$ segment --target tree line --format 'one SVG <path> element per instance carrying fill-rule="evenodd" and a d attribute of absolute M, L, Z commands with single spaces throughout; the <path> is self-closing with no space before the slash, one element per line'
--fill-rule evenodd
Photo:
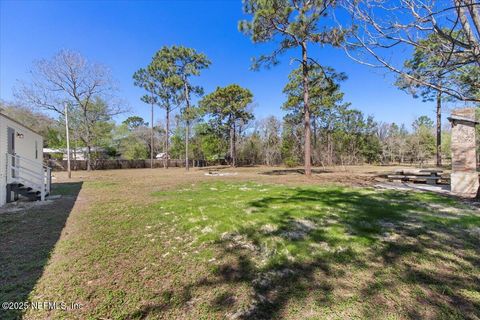
<path fill-rule="evenodd" d="M 217 107 L 223 110 L 221 100 L 215 99 L 214 110 L 209 103 L 211 99 L 230 90 L 239 90 L 238 86 L 231 86 L 214 92 L 201 103 L 206 109 L 197 111 L 200 116 L 187 123 L 180 112 L 173 113 L 168 134 L 166 120 L 156 121 L 153 126 L 139 116 L 129 116 L 120 124 L 107 117 L 97 121 L 92 132 L 92 151 L 90 157 L 93 164 L 96 159 L 149 159 L 152 150 L 154 155 L 163 154 L 161 158 L 166 165 L 169 159 L 189 159 L 200 163 L 215 164 L 226 163 L 232 165 L 285 165 L 289 167 L 300 166 L 303 162 L 304 127 L 300 116 L 293 112 L 287 114 L 282 118 L 271 116 L 261 119 L 255 119 L 252 112 L 247 108 L 237 117 L 239 113 L 231 113 L 229 108 L 222 113 L 217 112 Z M 342 101 L 331 105 L 327 115 L 318 116 L 314 112 L 312 136 L 312 165 L 319 166 L 373 164 L 425 164 L 435 157 L 435 137 L 434 122 L 426 116 L 422 116 L 415 120 L 409 128 L 402 124 L 376 122 L 372 116 L 367 116 Z M 23 106 L 2 102 L 0 108 L 2 112 L 24 123 L 45 137 L 45 147 L 64 150 L 66 145 L 65 130 L 60 120 Z M 442 159 L 450 159 L 449 137 L 449 130 L 443 130 Z M 75 148 L 86 147 L 85 141 L 76 134 L 72 134 L 72 144 Z M 189 154 L 185 154 L 186 137 L 186 125 L 190 125 Z M 282 108 L 289 109 L 291 104 L 291 96 Z M 75 124 L 78 119 L 72 114 L 72 120 Z M 72 158 L 79 156 L 72 153 Z M 338 94 L 338 88 L 334 91 Z M 167 145 L 167 137 L 170 141 Z"/>
<path fill-rule="evenodd" d="M 306 176 L 311 175 L 311 165 L 349 164 L 367 162 L 425 162 L 435 153 L 438 166 L 449 143 L 442 143 L 442 101 L 480 102 L 478 91 L 480 59 L 480 17 L 478 4 L 470 0 L 430 1 L 402 0 L 398 1 L 260 0 L 244 0 L 244 12 L 248 18 L 239 22 L 239 30 L 256 43 L 274 43 L 276 49 L 255 59 L 252 68 L 272 67 L 278 64 L 281 56 L 288 55 L 299 66 L 291 72 L 284 89 L 287 99 L 282 107 L 288 114 L 282 119 L 271 118 L 253 122 L 252 102 L 254 98 L 251 91 L 236 84 L 227 85 L 207 94 L 196 83 L 197 79 L 212 63 L 203 53 L 181 46 L 165 46 L 154 54 L 150 63 L 133 74 L 133 84 L 146 91 L 141 100 L 152 108 L 150 122 L 137 118 L 117 126 L 111 119 L 125 110 L 116 95 L 115 86 L 106 67 L 89 61 L 77 53 L 63 50 L 50 60 L 38 60 L 32 69 L 30 82 L 21 83 L 15 94 L 26 105 L 54 112 L 65 125 L 65 132 L 72 131 L 74 144 L 86 146 L 89 170 L 94 146 L 105 144 L 112 154 L 120 152 L 127 157 L 145 157 L 145 145 L 151 160 L 161 149 L 167 168 L 170 157 L 183 158 L 187 169 L 191 158 L 200 159 L 223 158 L 234 166 L 239 162 L 275 164 L 281 162 L 289 165 L 304 164 Z M 396 75 L 396 86 L 425 101 L 436 101 L 437 114 L 432 148 L 432 122 L 424 117 L 417 119 L 410 130 L 394 124 L 379 124 L 344 101 L 340 85 L 347 77 L 319 61 L 310 48 L 331 46 L 344 51 L 349 58 L 367 66 L 384 68 Z M 392 51 L 406 49 L 412 55 L 397 65 L 388 58 Z M 164 110 L 164 123 L 154 123 L 154 113 L 156 105 Z M 347 13 L 348 20 L 338 19 L 338 12 Z M 445 19 L 446 14 L 454 18 Z"/>

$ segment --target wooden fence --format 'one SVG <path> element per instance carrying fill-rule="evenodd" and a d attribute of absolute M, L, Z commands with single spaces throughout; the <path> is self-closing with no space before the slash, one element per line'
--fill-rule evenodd
<path fill-rule="evenodd" d="M 140 160 L 127 160 L 105 159 L 92 160 L 92 169 L 95 170 L 128 169 L 137 168 L 151 168 L 150 159 Z M 55 171 L 67 171 L 67 160 L 58 160 L 50 159 L 46 161 L 46 165 L 50 167 Z M 224 161 L 189 160 L 190 167 L 202 167 L 216 165 L 222 165 L 226 164 Z M 87 164 L 86 160 L 71 160 L 71 166 L 72 170 L 87 170 Z M 177 159 L 169 159 L 169 167 L 185 167 L 185 160 Z M 164 160 L 153 160 L 153 168 L 164 168 Z"/>

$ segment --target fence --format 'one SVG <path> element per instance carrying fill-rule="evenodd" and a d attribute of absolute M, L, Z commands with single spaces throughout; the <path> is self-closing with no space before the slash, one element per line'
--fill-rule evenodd
<path fill-rule="evenodd" d="M 127 160 L 105 159 L 98 159 L 96 160 L 92 160 L 91 168 L 94 170 L 129 169 L 136 168 L 151 168 L 150 159 L 140 160 Z M 190 167 L 201 167 L 226 164 L 225 161 L 190 160 L 189 163 Z M 67 170 L 67 160 L 61 160 L 49 159 L 47 162 L 47 166 L 51 167 L 55 171 L 63 171 Z M 87 160 L 71 160 L 71 166 L 72 170 L 87 170 Z M 185 167 L 185 160 L 177 159 L 169 159 L 169 167 Z M 164 160 L 153 160 L 153 168 L 164 168 Z"/>

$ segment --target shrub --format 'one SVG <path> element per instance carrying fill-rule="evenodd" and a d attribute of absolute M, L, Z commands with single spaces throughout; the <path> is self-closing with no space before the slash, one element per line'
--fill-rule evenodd
<path fill-rule="evenodd" d="M 284 160 L 284 165 L 289 168 L 296 167 L 298 164 L 299 163 L 295 160 L 291 158 L 288 158 Z"/>

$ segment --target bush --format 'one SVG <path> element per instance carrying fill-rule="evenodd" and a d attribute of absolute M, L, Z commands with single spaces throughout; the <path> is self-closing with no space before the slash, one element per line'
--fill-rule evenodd
<path fill-rule="evenodd" d="M 296 167 L 298 164 L 299 163 L 295 160 L 290 158 L 284 160 L 284 165 L 289 168 Z"/>

